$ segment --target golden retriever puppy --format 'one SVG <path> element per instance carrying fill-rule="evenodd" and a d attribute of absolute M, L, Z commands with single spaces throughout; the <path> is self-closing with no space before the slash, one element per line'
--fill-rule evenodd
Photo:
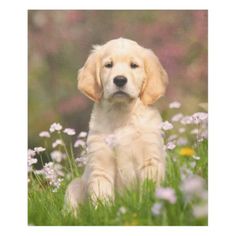
<path fill-rule="evenodd" d="M 119 192 L 133 184 L 141 183 L 146 179 L 150 179 L 156 182 L 157 186 L 163 180 L 165 172 L 165 153 L 160 128 L 161 118 L 157 109 L 151 105 L 159 99 L 165 92 L 168 81 L 167 74 L 160 63 L 158 59 L 152 51 L 142 47 L 135 42 L 124 38 L 121 38 L 112 40 L 101 46 L 95 46 L 82 69 L 79 70 L 78 77 L 78 89 L 95 102 L 89 125 L 89 132 L 87 140 L 88 149 L 87 156 L 88 159 L 83 176 L 74 180 L 68 186 L 65 199 L 67 204 L 70 208 L 74 209 L 86 199 L 91 198 L 96 205 L 97 200 L 110 201 L 114 199 L 114 192 Z"/>

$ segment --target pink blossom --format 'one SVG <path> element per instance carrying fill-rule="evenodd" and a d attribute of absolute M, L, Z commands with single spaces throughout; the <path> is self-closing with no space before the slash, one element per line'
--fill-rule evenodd
<path fill-rule="evenodd" d="M 52 147 L 54 148 L 58 146 L 58 145 L 62 145 L 63 147 L 64 144 L 62 140 L 61 139 L 57 139 L 56 141 L 52 143 Z"/>
<path fill-rule="evenodd" d="M 152 206 L 151 211 L 154 216 L 160 215 L 162 207 L 162 204 L 160 203 L 156 203 Z"/>
<path fill-rule="evenodd" d="M 87 132 L 82 131 L 82 132 L 79 133 L 78 137 L 81 138 L 85 138 L 87 136 Z"/>
<path fill-rule="evenodd" d="M 62 130 L 62 127 L 60 123 L 53 123 L 50 127 L 49 131 L 52 133 L 55 131 L 59 131 Z"/>
<path fill-rule="evenodd" d="M 168 121 L 164 121 L 166 122 L 162 122 L 161 127 L 163 130 L 168 130 L 173 129 L 173 125 Z"/>
<path fill-rule="evenodd" d="M 34 150 L 37 154 L 38 153 L 45 151 L 46 149 L 42 147 L 35 147 Z"/>
<path fill-rule="evenodd" d="M 170 150 L 173 150 L 176 146 L 174 142 L 171 141 L 166 144 L 166 148 Z"/>
<path fill-rule="evenodd" d="M 165 188 L 159 187 L 161 188 L 157 188 L 156 193 L 156 197 L 167 201 L 171 203 L 172 204 L 174 204 L 176 201 L 176 197 L 175 190 L 169 187 Z"/>
<path fill-rule="evenodd" d="M 69 128 L 65 128 L 63 132 L 70 136 L 77 134 L 76 133 L 74 129 Z"/>
<path fill-rule="evenodd" d="M 181 103 L 177 101 L 175 101 L 169 104 L 169 108 L 173 109 L 174 108 L 180 108 L 181 107 Z"/>
<path fill-rule="evenodd" d="M 76 141 L 74 144 L 75 149 L 76 148 L 81 146 L 83 149 L 86 145 L 85 141 L 84 141 L 80 139 L 79 139 L 77 140 Z"/>
<path fill-rule="evenodd" d="M 176 122 L 181 121 L 179 120 L 183 118 L 183 114 L 181 113 L 177 113 L 179 114 L 174 115 L 171 119 L 172 122 Z"/>
<path fill-rule="evenodd" d="M 50 133 L 47 131 L 43 131 L 39 133 L 40 138 L 41 137 L 44 137 L 49 138 L 50 137 Z"/>

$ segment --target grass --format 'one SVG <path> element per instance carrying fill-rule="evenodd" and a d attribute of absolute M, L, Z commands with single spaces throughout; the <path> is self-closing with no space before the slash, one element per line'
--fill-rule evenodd
<path fill-rule="evenodd" d="M 195 149 L 196 156 L 201 156 L 200 160 L 195 160 L 190 156 L 183 156 L 179 154 L 181 147 L 178 147 L 168 152 L 167 161 L 166 177 L 162 186 L 170 187 L 174 189 L 176 194 L 177 200 L 174 205 L 165 200 L 159 199 L 155 196 L 155 189 L 153 183 L 148 181 L 144 183 L 142 192 L 137 189 L 130 190 L 121 196 L 117 195 L 113 204 L 107 205 L 99 204 L 96 210 L 90 202 L 85 203 L 80 207 L 77 218 L 70 214 L 65 214 L 63 209 L 65 189 L 70 180 L 64 180 L 57 192 L 52 192 L 52 188 L 40 177 L 31 176 L 28 191 L 28 221 L 29 225 L 46 226 L 79 225 L 83 226 L 92 225 L 125 225 L 129 226 L 136 225 L 155 225 L 159 226 L 200 225 L 204 226 L 208 224 L 208 220 L 207 216 L 196 216 L 193 211 L 194 206 L 203 204 L 201 199 L 195 197 L 187 201 L 186 197 L 181 188 L 181 184 L 183 180 L 183 173 L 186 171 L 203 178 L 205 182 L 205 189 L 207 189 L 208 175 L 208 158 L 207 154 L 208 144 L 207 140 L 202 141 Z M 162 208 L 160 214 L 154 215 L 151 209 L 155 203 L 162 203 Z M 82 172 L 76 169 L 76 173 Z M 120 210 L 125 208 L 125 211 Z"/>

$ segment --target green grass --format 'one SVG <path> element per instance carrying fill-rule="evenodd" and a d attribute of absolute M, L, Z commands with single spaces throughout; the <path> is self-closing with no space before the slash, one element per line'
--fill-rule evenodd
<path fill-rule="evenodd" d="M 205 180 L 207 189 L 208 175 L 208 161 L 207 152 L 208 144 L 206 140 L 200 143 L 196 149 L 196 154 L 202 158 L 196 161 L 191 157 L 180 156 L 177 148 L 173 151 L 168 152 L 167 162 L 166 177 L 162 186 L 171 187 L 176 191 L 177 200 L 175 204 L 171 204 L 166 201 L 155 198 L 155 189 L 152 182 L 144 182 L 143 191 L 135 189 L 130 190 L 121 196 L 116 195 L 116 198 L 113 204 L 107 205 L 99 204 L 96 210 L 90 202 L 85 203 L 80 207 L 77 218 L 70 214 L 65 214 L 63 209 L 65 189 L 69 181 L 63 181 L 62 185 L 57 192 L 52 192 L 52 188 L 43 182 L 39 183 L 38 179 L 31 177 L 28 190 L 28 221 L 29 225 L 42 225 L 49 226 L 55 225 L 59 226 L 68 225 L 129 225 L 158 225 L 162 226 L 181 225 L 207 225 L 208 221 L 207 217 L 196 218 L 193 214 L 193 205 L 201 202 L 197 199 L 187 202 L 183 193 L 180 188 L 181 182 L 181 169 L 185 168 L 200 176 Z M 163 206 L 161 213 L 155 217 L 150 210 L 155 202 L 161 202 Z M 119 213 L 120 207 L 126 207 L 126 213 Z M 196 162 L 196 165 L 191 167 L 192 162 Z"/>

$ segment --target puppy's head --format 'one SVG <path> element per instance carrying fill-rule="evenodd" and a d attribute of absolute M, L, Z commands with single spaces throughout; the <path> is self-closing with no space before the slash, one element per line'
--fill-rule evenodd
<path fill-rule="evenodd" d="M 78 77 L 78 86 L 81 91 L 91 99 L 96 102 L 98 102 L 102 99 L 108 100 L 111 102 L 128 102 L 139 97 L 145 105 L 153 104 L 158 98 L 164 95 L 168 81 L 167 75 L 160 63 L 158 59 L 153 52 L 140 46 L 136 42 L 126 39 L 121 38 L 112 40 L 102 46 L 95 46 L 87 60 L 83 68 L 79 70 Z"/>

